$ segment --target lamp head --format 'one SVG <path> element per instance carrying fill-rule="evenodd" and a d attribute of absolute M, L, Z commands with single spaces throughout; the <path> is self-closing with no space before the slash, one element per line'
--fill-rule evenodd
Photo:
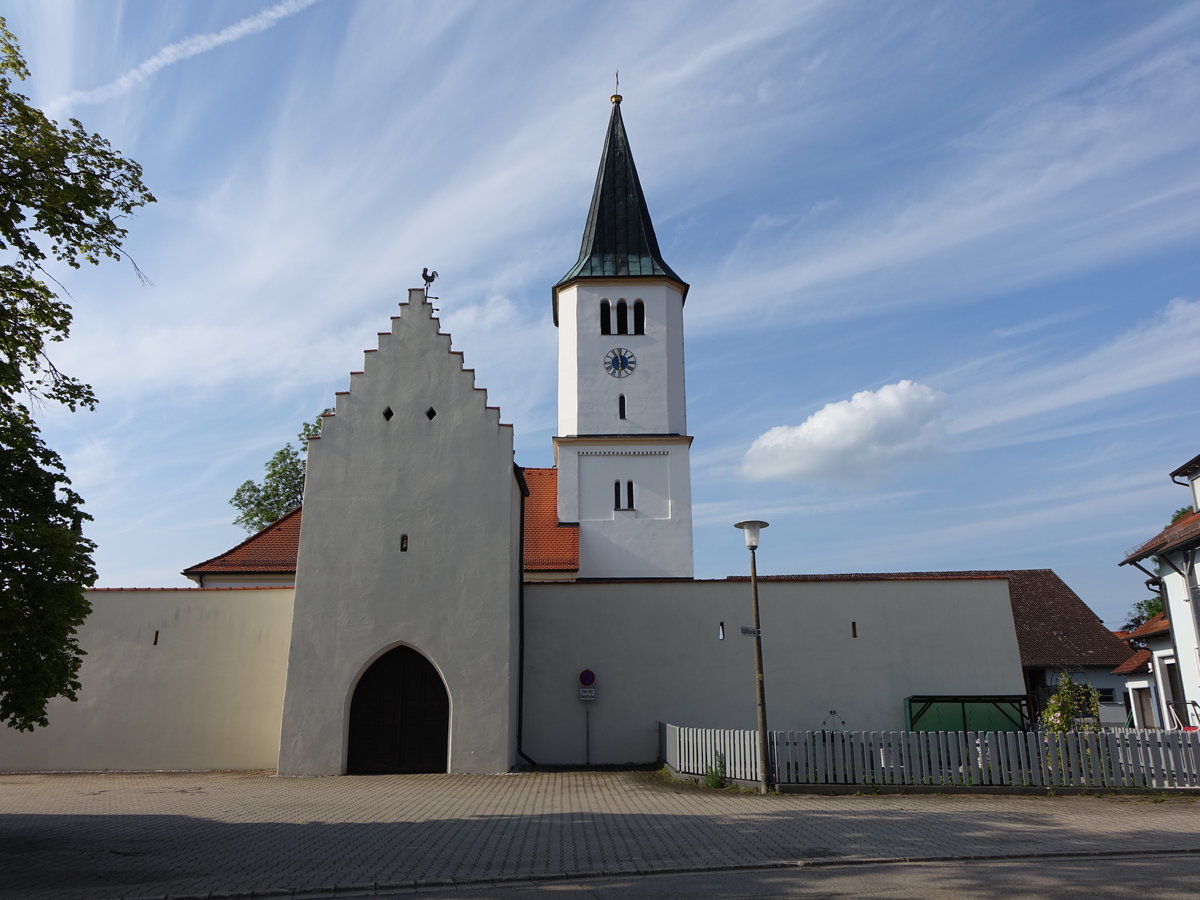
<path fill-rule="evenodd" d="M 759 546 L 760 540 L 760 531 L 768 526 L 769 523 L 759 520 L 747 520 L 741 522 L 735 523 L 734 527 L 741 529 L 743 531 L 746 547 L 753 551 Z"/>

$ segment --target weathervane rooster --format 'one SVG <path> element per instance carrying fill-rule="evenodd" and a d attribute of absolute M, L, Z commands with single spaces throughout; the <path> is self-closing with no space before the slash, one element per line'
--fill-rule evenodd
<path fill-rule="evenodd" d="M 422 270 L 422 277 L 425 284 L 426 295 L 428 296 L 428 291 L 431 286 L 438 276 L 437 270 L 431 271 L 425 266 Z"/>

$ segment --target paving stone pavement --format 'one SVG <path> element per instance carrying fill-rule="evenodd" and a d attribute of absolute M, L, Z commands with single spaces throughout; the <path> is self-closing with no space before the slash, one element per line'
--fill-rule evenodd
<path fill-rule="evenodd" d="M 493 775 L 431 775 L 278 779 L 263 773 L 74 774 L 0 776 L 0 895 L 6 898 L 104 900 L 117 897 L 320 896 L 341 890 L 515 880 L 616 873 L 680 871 L 789 864 L 806 861 L 1020 857 L 1048 854 L 1081 855 L 1130 851 L 1200 853 L 1200 797 L 928 795 L 832 796 L 794 794 L 759 796 L 662 783 L 647 773 L 586 771 Z"/>

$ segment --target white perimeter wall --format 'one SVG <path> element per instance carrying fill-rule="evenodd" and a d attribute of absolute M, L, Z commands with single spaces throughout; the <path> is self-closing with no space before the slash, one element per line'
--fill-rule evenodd
<path fill-rule="evenodd" d="M 648 762 L 657 756 L 657 721 L 701 727 L 755 728 L 753 638 L 741 636 L 739 626 L 751 624 L 750 589 L 747 581 L 622 582 L 526 585 L 526 652 L 523 751 L 539 764 Z M 832 709 L 849 730 L 891 730 L 904 728 L 903 698 L 917 694 L 1025 694 L 1025 690 L 1006 579 L 768 582 L 760 584 L 768 726 L 772 729 L 818 729 Z M 578 673 L 587 667 L 596 673 L 597 700 L 586 705 L 578 699 Z M 725 640 L 717 640 L 720 622 L 725 624 Z M 590 755 L 584 740 L 590 723 Z"/>
<path fill-rule="evenodd" d="M 94 610 L 79 632 L 80 646 L 85 650 L 78 703 L 54 700 L 49 709 L 50 726 L 27 734 L 0 727 L 0 771 L 215 769 L 268 769 L 276 766 L 285 672 L 290 640 L 293 592 L 290 588 L 255 589 L 113 590 L 88 592 Z"/>

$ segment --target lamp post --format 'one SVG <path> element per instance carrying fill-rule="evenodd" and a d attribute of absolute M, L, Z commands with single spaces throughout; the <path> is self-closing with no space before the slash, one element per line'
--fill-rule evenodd
<path fill-rule="evenodd" d="M 767 738 L 765 692 L 756 566 L 756 551 L 759 545 L 761 529 L 768 527 L 768 522 L 756 520 L 748 520 L 735 523 L 735 527 L 743 531 L 746 546 L 750 553 L 750 575 L 755 656 L 756 697 L 757 705 L 757 736 L 760 783 L 760 793 L 765 794 L 769 792 L 769 760 L 767 752 Z"/>

